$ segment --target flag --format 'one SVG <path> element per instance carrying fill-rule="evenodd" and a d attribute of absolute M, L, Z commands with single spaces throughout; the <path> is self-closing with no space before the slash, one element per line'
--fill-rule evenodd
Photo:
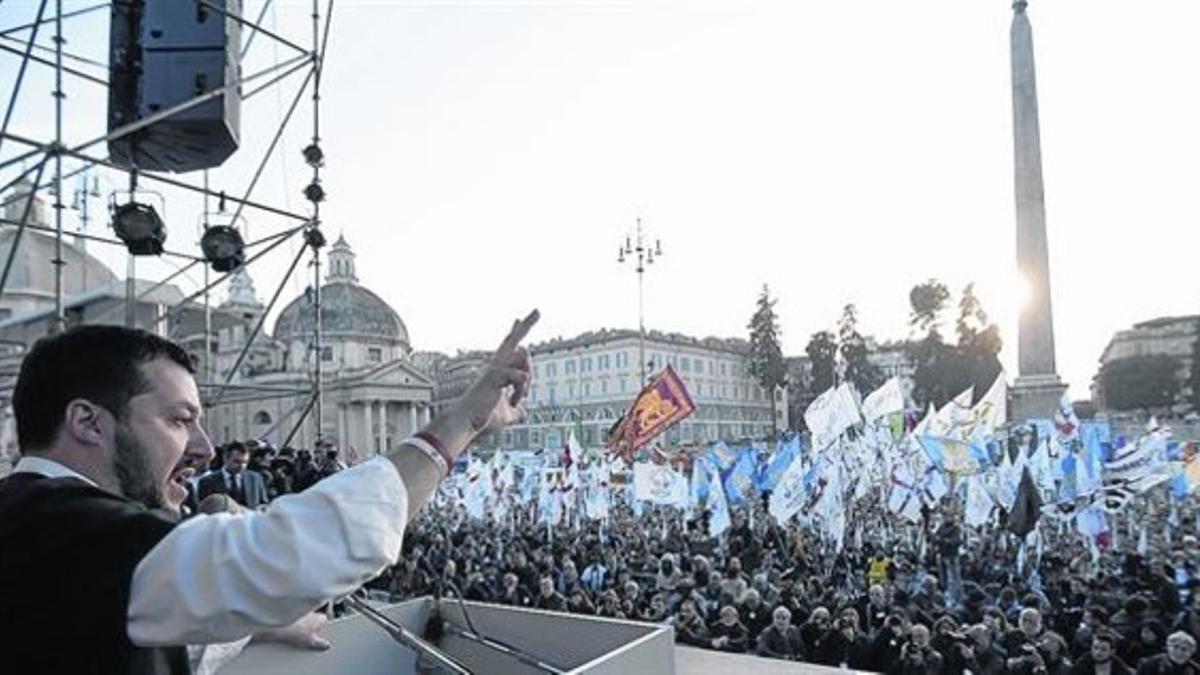
<path fill-rule="evenodd" d="M 1020 536 L 1025 536 L 1036 528 L 1041 511 L 1042 501 L 1039 491 L 1029 467 L 1024 466 L 1022 473 L 1016 499 L 1008 518 L 1008 526 L 1011 531 Z"/>
<path fill-rule="evenodd" d="M 467 473 L 468 484 L 464 496 L 464 505 L 469 516 L 475 519 L 482 520 L 486 512 L 486 502 L 492 491 L 491 473 L 488 467 L 481 462 L 473 462 Z"/>
<path fill-rule="evenodd" d="M 1080 443 L 1079 456 L 1076 468 L 1076 494 L 1081 495 L 1088 495 L 1093 493 L 1102 486 L 1102 475 L 1104 459 L 1108 452 L 1106 448 L 1111 449 L 1111 431 L 1106 423 L 1086 422 L 1080 425 L 1079 433 Z"/>
<path fill-rule="evenodd" d="M 1064 391 L 1059 402 L 1058 408 L 1055 412 L 1053 417 L 1054 429 L 1054 438 L 1060 441 L 1065 446 L 1067 442 L 1079 440 L 1080 422 L 1074 411 L 1069 395 Z"/>
<path fill-rule="evenodd" d="M 971 476 L 966 480 L 967 494 L 964 512 L 964 520 L 967 525 L 974 527 L 978 527 L 988 523 L 995 503 L 987 491 L 981 476 Z"/>
<path fill-rule="evenodd" d="M 804 415 L 805 422 L 811 434 L 813 452 L 821 452 L 828 446 L 847 428 L 861 421 L 857 403 L 852 385 L 845 383 L 837 387 L 830 389 L 819 396 L 809 406 Z"/>
<path fill-rule="evenodd" d="M 573 428 L 568 434 L 568 439 L 564 449 L 563 460 L 564 478 L 561 489 L 564 508 L 570 509 L 574 506 L 580 486 L 578 466 L 583 456 L 583 452 L 576 439 Z"/>
<path fill-rule="evenodd" d="M 892 377 L 863 400 L 862 407 L 862 415 L 865 422 L 870 422 L 893 413 L 904 412 L 904 395 L 900 380 L 896 377 Z"/>
<path fill-rule="evenodd" d="M 659 504 L 678 506 L 682 506 L 686 504 L 688 492 L 688 483 L 681 473 L 675 471 L 668 465 L 649 462 L 639 462 L 634 464 L 634 499 Z"/>
<path fill-rule="evenodd" d="M 812 466 L 806 469 L 802 460 L 793 461 L 780 478 L 777 483 L 770 497 L 768 508 L 769 513 L 780 523 L 784 523 L 800 510 L 804 505 L 808 492 L 815 481 L 815 472 L 818 466 L 824 462 L 824 458 L 819 458 Z"/>
<path fill-rule="evenodd" d="M 970 410 L 970 420 L 967 424 L 964 438 L 975 441 L 984 441 L 992 437 L 998 428 L 1004 425 L 1007 419 L 1007 386 L 1005 378 L 1005 372 L 1001 371 L 983 397 Z"/>
<path fill-rule="evenodd" d="M 975 475 L 981 473 L 990 461 L 987 455 L 986 447 L 979 444 L 973 444 L 947 437 L 939 438 L 928 436 L 923 436 L 918 439 L 921 446 L 925 451 L 930 460 L 939 470 L 956 475 Z"/>
<path fill-rule="evenodd" d="M 734 505 L 743 505 L 746 500 L 756 497 L 757 453 L 753 447 L 742 448 L 738 459 L 724 480 L 725 490 L 728 502 Z"/>
<path fill-rule="evenodd" d="M 935 414 L 925 430 L 925 435 L 958 439 L 964 439 L 972 424 L 972 403 L 974 390 L 972 386 L 949 401 L 940 409 Z"/>
<path fill-rule="evenodd" d="M 692 465 L 691 488 L 691 503 L 697 505 L 708 500 L 709 478 L 709 462 L 702 456 L 697 456 L 693 461 Z"/>
<path fill-rule="evenodd" d="M 799 434 L 793 434 L 790 439 L 779 443 L 777 451 L 759 478 L 758 485 L 760 491 L 773 491 L 783 475 L 788 469 L 800 456 L 800 439 Z"/>
<path fill-rule="evenodd" d="M 718 474 L 714 473 L 710 477 L 709 498 L 707 507 L 710 514 L 709 527 L 710 536 L 717 537 L 731 526 L 731 520 L 722 485 Z"/>
<path fill-rule="evenodd" d="M 670 365 L 655 375 L 638 395 L 629 410 L 621 417 L 610 431 L 609 449 L 619 455 L 630 457 L 635 452 L 669 427 L 690 415 L 695 409 L 695 405 L 684 384 Z"/>

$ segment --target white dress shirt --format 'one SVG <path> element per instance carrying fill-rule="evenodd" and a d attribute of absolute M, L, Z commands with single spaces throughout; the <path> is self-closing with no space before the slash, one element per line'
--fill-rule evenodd
<path fill-rule="evenodd" d="M 408 493 L 393 462 L 380 456 L 327 478 L 299 494 L 279 497 L 263 512 L 195 516 L 176 527 L 137 564 L 131 584 L 127 632 L 132 642 L 140 647 L 238 641 L 260 630 L 290 625 L 323 603 L 353 591 L 398 560 L 408 512 Z M 96 484 L 54 461 L 24 456 L 13 470 L 55 477 L 71 476 Z"/>

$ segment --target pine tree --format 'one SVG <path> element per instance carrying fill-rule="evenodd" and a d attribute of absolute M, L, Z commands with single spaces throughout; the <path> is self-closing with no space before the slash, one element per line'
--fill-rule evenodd
<path fill-rule="evenodd" d="M 937 407 L 959 392 L 947 393 L 946 375 L 954 370 L 953 349 L 945 343 L 939 328 L 940 319 L 950 295 L 946 285 L 934 278 L 914 287 L 910 292 L 910 325 L 915 333 L 909 349 L 910 358 L 915 364 L 913 398 L 920 409 L 932 402 Z"/>
<path fill-rule="evenodd" d="M 812 376 L 810 394 L 814 397 L 834 386 L 835 382 L 837 345 L 835 335 L 828 331 L 820 331 L 812 335 L 806 348 L 806 352 L 810 359 Z"/>
<path fill-rule="evenodd" d="M 869 353 L 866 341 L 857 328 L 858 318 L 857 310 L 854 304 L 846 304 L 838 328 L 839 349 L 845 366 L 845 378 L 853 384 L 860 393 L 868 394 L 879 386 L 883 380 L 881 372 L 869 359 Z"/>
<path fill-rule="evenodd" d="M 779 332 L 778 319 L 774 309 L 776 301 L 770 297 L 768 287 L 764 284 L 762 292 L 757 302 L 757 308 L 748 325 L 750 336 L 749 370 L 760 386 L 765 389 L 772 402 L 772 433 L 777 427 L 775 400 L 777 386 L 782 386 L 786 380 L 786 369 L 779 340 Z"/>

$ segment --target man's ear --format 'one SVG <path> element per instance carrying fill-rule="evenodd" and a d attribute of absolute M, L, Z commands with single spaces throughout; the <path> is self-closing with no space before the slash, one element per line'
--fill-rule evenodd
<path fill-rule="evenodd" d="M 106 444 L 114 417 L 102 407 L 86 399 L 74 399 L 67 404 L 62 431 L 77 443 L 87 446 L 101 446 Z"/>

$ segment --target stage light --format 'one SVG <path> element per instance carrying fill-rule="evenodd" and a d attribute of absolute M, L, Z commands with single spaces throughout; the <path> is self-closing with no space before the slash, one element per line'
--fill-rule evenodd
<path fill-rule="evenodd" d="M 303 151 L 303 155 L 307 164 L 315 168 L 318 168 L 324 165 L 324 156 L 320 146 L 315 143 L 306 147 Z"/>
<path fill-rule="evenodd" d="M 126 246 L 131 255 L 161 255 L 166 237 L 166 232 L 164 224 L 156 209 L 152 205 L 131 201 L 114 207 L 112 213 L 112 227 L 117 236 Z"/>
<path fill-rule="evenodd" d="M 315 180 L 307 186 L 304 191 L 304 195 L 310 202 L 317 203 L 324 201 L 326 195 L 324 190 L 319 181 Z"/>
<path fill-rule="evenodd" d="M 212 266 L 215 271 L 224 273 L 233 271 L 242 265 L 245 259 L 244 243 L 239 231 L 235 227 L 224 225 L 210 226 L 205 230 L 200 243 L 204 257 Z"/>
<path fill-rule="evenodd" d="M 312 227 L 304 233 L 306 244 L 315 249 L 319 249 L 325 246 L 327 241 L 320 229 L 316 227 Z"/>

